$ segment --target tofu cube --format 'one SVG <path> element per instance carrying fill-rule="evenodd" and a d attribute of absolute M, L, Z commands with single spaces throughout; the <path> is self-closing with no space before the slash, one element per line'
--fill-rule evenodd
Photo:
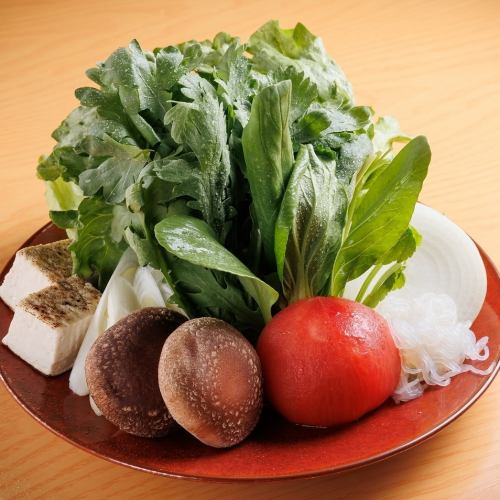
<path fill-rule="evenodd" d="M 72 273 L 72 260 L 68 247 L 71 240 L 63 240 L 57 242 L 24 248 L 18 251 L 13 264 L 0 287 L 0 297 L 12 310 L 25 296 L 54 284 L 63 279 L 70 277 Z"/>
<path fill-rule="evenodd" d="M 20 302 L 15 308 L 14 316 L 7 334 L 1 341 L 16 354 L 39 371 L 46 375 L 57 375 L 71 368 L 73 364 L 91 319 L 94 313 L 100 298 L 100 292 L 90 284 L 76 276 L 72 276 L 42 290 L 29 295 Z"/>

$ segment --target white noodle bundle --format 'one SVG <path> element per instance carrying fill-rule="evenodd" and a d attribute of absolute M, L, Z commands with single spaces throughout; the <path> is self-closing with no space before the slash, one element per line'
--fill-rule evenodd
<path fill-rule="evenodd" d="M 481 375 L 486 375 L 492 372 L 496 364 L 492 363 L 486 370 L 479 370 L 464 360 L 484 361 L 489 358 L 488 337 L 483 337 L 478 340 L 470 329 L 470 322 L 459 322 L 457 315 L 457 308 L 453 299 L 446 294 L 427 293 L 410 298 L 396 292 L 384 299 L 377 309 L 389 322 L 395 341 L 402 358 L 402 369 L 400 382 L 393 395 L 395 402 L 407 401 L 419 397 L 428 385 L 436 385 L 445 386 L 449 384 L 451 377 L 469 371 Z"/>

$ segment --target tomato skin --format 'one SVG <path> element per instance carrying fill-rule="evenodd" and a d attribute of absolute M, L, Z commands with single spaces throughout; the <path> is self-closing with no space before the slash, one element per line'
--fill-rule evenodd
<path fill-rule="evenodd" d="M 400 357 L 385 319 L 372 309 L 354 301 L 332 297 L 316 297 L 295 302 L 277 314 L 266 326 L 259 337 L 257 349 L 262 365 L 266 395 L 275 408 L 292 423 L 324 427 L 346 423 L 355 420 L 384 402 L 396 388 L 400 375 L 401 366 Z"/>

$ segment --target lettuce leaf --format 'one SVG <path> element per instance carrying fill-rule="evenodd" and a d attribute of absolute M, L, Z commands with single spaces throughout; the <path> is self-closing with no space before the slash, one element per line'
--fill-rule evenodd
<path fill-rule="evenodd" d="M 80 203 L 83 199 L 83 194 L 80 188 L 74 183 L 70 181 L 65 181 L 59 176 L 55 181 L 46 181 L 45 184 L 46 189 L 45 194 L 47 205 L 50 211 L 56 211 L 77 210 Z"/>

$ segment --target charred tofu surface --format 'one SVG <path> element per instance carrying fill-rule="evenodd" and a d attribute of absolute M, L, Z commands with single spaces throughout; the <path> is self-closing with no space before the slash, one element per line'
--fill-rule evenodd
<path fill-rule="evenodd" d="M 12 266 L 0 288 L 0 297 L 12 310 L 24 298 L 28 295 L 43 289 L 71 276 L 72 272 L 72 259 L 68 247 L 71 240 L 63 240 L 52 243 L 24 248 L 18 251 Z"/>
<path fill-rule="evenodd" d="M 2 342 L 8 346 L 11 350 L 39 371 L 47 375 L 57 375 L 71 368 L 91 318 L 94 313 L 100 298 L 100 292 L 90 284 L 76 276 L 72 276 L 40 291 L 30 294 L 16 306 L 15 313 L 8 332 Z"/>

